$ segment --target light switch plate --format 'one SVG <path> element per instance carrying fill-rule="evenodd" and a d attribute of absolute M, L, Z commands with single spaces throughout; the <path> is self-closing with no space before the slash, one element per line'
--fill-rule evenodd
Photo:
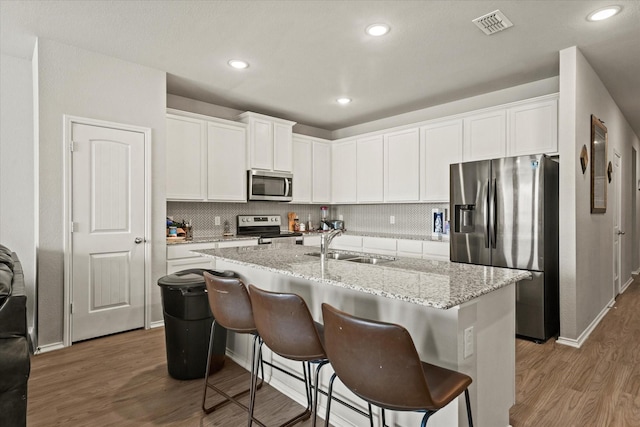
<path fill-rule="evenodd" d="M 218 226 L 221 225 L 221 220 L 219 216 L 215 216 L 214 219 L 214 225 Z"/>
<path fill-rule="evenodd" d="M 473 355 L 474 349 L 474 329 L 472 325 L 464 330 L 464 358 L 467 358 Z"/>
<path fill-rule="evenodd" d="M 390 224 L 395 224 L 395 216 L 391 215 L 393 216 L 390 216 Z"/>

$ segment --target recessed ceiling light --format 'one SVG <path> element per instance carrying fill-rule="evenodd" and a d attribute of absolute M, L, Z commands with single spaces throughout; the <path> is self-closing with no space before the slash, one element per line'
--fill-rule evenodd
<path fill-rule="evenodd" d="M 336 100 L 339 104 L 344 105 L 349 104 L 352 100 L 349 98 L 345 97 L 341 97 Z"/>
<path fill-rule="evenodd" d="M 619 6 L 611 6 L 595 11 L 590 14 L 587 19 L 590 21 L 599 21 L 607 19 L 619 13 L 622 7 Z"/>
<path fill-rule="evenodd" d="M 390 31 L 390 27 L 386 24 L 382 24 L 379 23 L 370 25 L 366 28 L 366 32 L 368 35 L 375 36 L 382 36 L 386 34 Z"/>
<path fill-rule="evenodd" d="M 231 60 L 229 60 L 228 63 L 231 67 L 238 69 L 244 69 L 248 68 L 249 64 L 245 61 L 233 59 Z"/>

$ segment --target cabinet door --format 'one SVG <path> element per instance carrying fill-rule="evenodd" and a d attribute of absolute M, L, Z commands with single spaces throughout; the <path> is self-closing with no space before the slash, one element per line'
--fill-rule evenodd
<path fill-rule="evenodd" d="M 385 152 L 385 201 L 390 202 L 397 202 L 418 201 L 420 196 L 419 190 L 420 170 L 420 141 L 418 128 L 386 134 L 384 138 Z"/>
<path fill-rule="evenodd" d="M 310 203 L 312 191 L 312 141 L 294 137 L 293 142 L 293 203 Z"/>
<path fill-rule="evenodd" d="M 220 201 L 246 201 L 246 181 L 247 177 L 246 156 L 246 129 L 242 127 L 215 123 L 208 123 L 208 199 Z"/>
<path fill-rule="evenodd" d="M 418 258 L 422 258 L 422 254 L 423 250 L 422 245 L 422 241 L 418 240 L 414 240 L 398 239 L 397 242 L 397 257 Z"/>
<path fill-rule="evenodd" d="M 423 161 L 422 172 L 422 194 L 421 199 L 425 201 L 438 202 L 449 200 L 450 164 L 462 162 L 463 132 L 463 124 L 461 119 L 426 126 L 422 128 L 422 154 Z"/>
<path fill-rule="evenodd" d="M 357 141 L 357 161 L 356 168 L 357 176 L 356 180 L 357 184 L 357 203 L 383 202 L 384 198 L 384 140 L 382 135 L 379 135 Z"/>
<path fill-rule="evenodd" d="M 167 275 L 172 274 L 176 272 L 188 269 L 200 268 L 207 269 L 211 269 L 215 268 L 215 259 L 202 256 L 197 257 L 180 259 L 176 260 L 167 260 Z"/>
<path fill-rule="evenodd" d="M 509 134 L 508 145 L 508 156 L 515 156 L 546 153 L 556 153 L 558 150 L 558 133 L 557 124 L 558 120 L 557 109 L 557 99 L 540 101 L 511 108 L 508 111 Z"/>
<path fill-rule="evenodd" d="M 331 149 L 330 144 L 314 141 L 312 145 L 313 156 L 312 187 L 312 201 L 315 203 L 331 203 Z"/>
<path fill-rule="evenodd" d="M 362 237 L 362 248 L 363 252 L 370 253 L 388 255 L 395 256 L 397 251 L 397 244 L 396 239 L 373 237 Z"/>
<path fill-rule="evenodd" d="M 207 175 L 206 164 L 206 122 L 196 119 L 172 115 L 168 115 L 166 121 L 166 198 L 172 200 L 204 200 L 206 196 Z"/>
<path fill-rule="evenodd" d="M 495 111 L 471 116 L 464 119 L 464 146 L 463 155 L 464 161 L 472 161 L 506 157 L 506 122 L 504 109 Z"/>
<path fill-rule="evenodd" d="M 273 158 L 273 169 L 276 171 L 292 172 L 292 126 L 278 123 L 273 123 L 273 147 L 274 151 Z"/>
<path fill-rule="evenodd" d="M 271 170 L 273 166 L 273 130 L 272 123 L 269 121 L 255 118 L 251 118 L 249 122 L 249 131 L 250 135 L 249 139 L 250 161 L 251 168 L 260 169 Z"/>
<path fill-rule="evenodd" d="M 356 203 L 356 141 L 350 141 L 348 142 L 334 143 L 331 148 L 332 153 L 331 170 L 331 179 L 332 191 L 331 195 L 333 203 Z"/>

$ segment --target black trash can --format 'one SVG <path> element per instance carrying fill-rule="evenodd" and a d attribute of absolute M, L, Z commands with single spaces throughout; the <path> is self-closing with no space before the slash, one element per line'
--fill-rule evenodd
<path fill-rule="evenodd" d="M 213 317 L 210 310 L 203 272 L 206 271 L 214 275 L 229 277 L 237 277 L 236 273 L 228 271 L 220 271 L 201 269 L 187 269 L 163 277 L 158 280 L 158 284 L 161 288 L 165 329 L 165 335 L 167 362 L 168 371 L 171 377 L 182 380 L 204 378 L 206 371 L 207 358 L 210 333 Z M 222 369 L 225 360 L 226 340 L 227 330 L 216 323 L 214 346 L 212 355 L 210 373 Z"/>

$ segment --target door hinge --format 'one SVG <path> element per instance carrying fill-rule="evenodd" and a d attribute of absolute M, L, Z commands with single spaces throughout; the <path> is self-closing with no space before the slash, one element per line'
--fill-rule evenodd
<path fill-rule="evenodd" d="M 74 152 L 75 147 L 75 143 L 74 141 L 70 141 L 69 148 L 70 152 Z"/>
<path fill-rule="evenodd" d="M 71 302 L 70 305 L 70 314 L 73 314 L 73 302 Z"/>
<path fill-rule="evenodd" d="M 76 223 L 72 221 L 70 223 L 70 232 L 73 233 L 77 231 L 77 223 Z"/>

